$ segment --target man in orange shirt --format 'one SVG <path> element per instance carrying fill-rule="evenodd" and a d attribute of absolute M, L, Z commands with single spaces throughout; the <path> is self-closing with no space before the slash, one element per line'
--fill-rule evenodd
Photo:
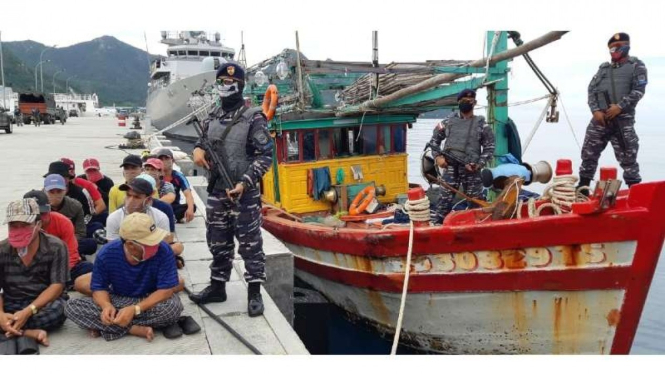
<path fill-rule="evenodd" d="M 69 260 L 68 266 L 70 273 L 70 280 L 66 286 L 72 286 L 76 278 L 82 275 L 93 272 L 93 264 L 87 261 L 81 259 L 78 249 L 78 242 L 76 238 L 72 222 L 65 216 L 59 213 L 51 211 L 47 195 L 43 191 L 33 190 L 24 195 L 23 198 L 31 198 L 35 199 L 39 207 L 43 231 L 58 238 L 64 242 L 68 248 Z"/>

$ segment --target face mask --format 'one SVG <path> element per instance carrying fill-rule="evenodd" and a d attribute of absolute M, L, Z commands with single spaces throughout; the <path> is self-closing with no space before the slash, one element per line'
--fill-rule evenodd
<path fill-rule="evenodd" d="M 473 108 L 474 104 L 470 102 L 464 101 L 463 101 L 458 104 L 458 106 L 459 108 L 462 113 L 467 113 L 473 110 Z"/>
<path fill-rule="evenodd" d="M 234 82 L 233 84 L 225 84 L 217 85 L 217 90 L 219 91 L 219 95 L 223 98 L 226 98 L 238 92 L 239 92 L 238 82 Z"/>
<path fill-rule="evenodd" d="M 128 255 L 135 261 L 140 263 L 150 259 L 151 258 L 155 256 L 159 248 L 159 244 L 152 246 L 148 246 L 142 245 L 136 242 L 132 242 L 132 244 L 141 248 L 143 254 L 142 259 L 137 258 L 126 249 L 125 250 Z"/>
<path fill-rule="evenodd" d="M 89 181 L 93 183 L 95 183 L 103 179 L 103 176 L 101 172 L 97 171 L 89 171 L 91 172 L 86 172 L 86 176 Z"/>
<path fill-rule="evenodd" d="M 28 227 L 14 228 L 10 228 L 8 240 L 11 246 L 20 250 L 22 250 L 27 254 L 27 248 L 32 241 L 34 237 L 35 232 L 37 231 L 39 226 L 26 226 Z M 25 254 L 22 256 L 21 257 L 25 256 Z M 21 255 L 21 253 L 18 254 Z"/>
<path fill-rule="evenodd" d="M 614 62 L 618 61 L 622 59 L 628 55 L 630 49 L 630 45 L 624 45 L 622 46 L 621 46 L 610 48 L 610 53 L 612 61 Z"/>

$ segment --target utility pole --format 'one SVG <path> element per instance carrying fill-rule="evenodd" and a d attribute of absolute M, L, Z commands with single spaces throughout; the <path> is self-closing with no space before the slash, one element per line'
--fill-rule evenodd
<path fill-rule="evenodd" d="M 55 99 L 55 79 L 58 74 L 65 71 L 65 69 L 63 69 L 57 72 L 53 75 L 53 83 L 52 81 L 53 93 Z"/>
<path fill-rule="evenodd" d="M 41 86 L 41 90 L 42 94 L 44 92 L 43 81 L 43 67 L 40 67 L 40 74 Z M 40 54 L 40 64 L 42 63 L 42 59 L 44 52 L 50 48 L 54 48 L 58 46 L 57 45 L 53 45 L 53 47 L 48 47 L 43 50 Z M 37 86 L 35 86 L 35 90 L 37 90 Z"/>
<path fill-rule="evenodd" d="M 3 58 L 2 43 L 1 30 L 0 33 L 0 71 L 1 75 L 2 91 L 2 108 L 7 109 L 6 100 L 6 90 L 4 76 L 4 63 Z"/>
<path fill-rule="evenodd" d="M 40 61 L 35 67 L 34 73 L 35 77 L 35 92 L 38 92 L 39 87 L 38 86 L 38 82 L 37 69 L 44 63 L 50 62 L 50 60 L 46 60 L 44 61 Z M 43 88 L 42 91 L 43 93 Z"/>

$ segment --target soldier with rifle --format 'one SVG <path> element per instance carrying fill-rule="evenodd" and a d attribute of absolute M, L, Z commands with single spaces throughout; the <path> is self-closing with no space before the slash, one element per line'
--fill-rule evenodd
<path fill-rule="evenodd" d="M 444 170 L 441 180 L 457 190 L 461 184 L 467 196 L 483 200 L 480 170 L 490 162 L 493 157 L 495 146 L 495 139 L 492 129 L 485 121 L 484 116 L 477 116 L 473 114 L 473 109 L 476 103 L 476 91 L 469 89 L 463 89 L 457 96 L 458 104 L 460 111 L 451 114 L 436 126 L 432 138 L 428 144 L 432 150 L 432 155 L 438 167 Z M 441 224 L 453 207 L 454 192 L 447 188 L 439 189 L 441 195 L 431 215 L 431 221 L 436 224 Z M 445 140 L 444 146 L 440 148 L 440 143 Z"/>
<path fill-rule="evenodd" d="M 238 253 L 243 257 L 246 271 L 244 277 L 248 284 L 248 312 L 251 317 L 262 315 L 264 308 L 260 290 L 261 283 L 265 282 L 265 257 L 260 229 L 262 221 L 259 182 L 272 165 L 273 141 L 267 128 L 267 120 L 260 108 L 246 108 L 242 94 L 245 83 L 245 73 L 242 67 L 234 63 L 225 63 L 216 72 L 216 86 L 222 104 L 214 108 L 198 130 L 200 137 L 193 152 L 194 163 L 210 171 L 208 186 L 209 195 L 206 204 L 207 226 L 207 242 L 213 257 L 211 267 L 211 284 L 199 293 L 190 295 L 190 299 L 197 303 L 223 302 L 227 298 L 225 285 L 230 279 L 235 251 L 234 237 L 239 241 Z"/>
<path fill-rule="evenodd" d="M 612 62 L 606 62 L 602 64 L 588 86 L 588 104 L 593 115 L 592 119 L 588 126 L 581 154 L 582 162 L 579 172 L 580 180 L 578 188 L 584 186 L 589 186 L 594 177 L 602 151 L 606 148 L 608 142 L 611 142 L 617 160 L 624 171 L 623 178 L 626 184 L 630 186 L 641 182 L 637 157 L 639 145 L 639 140 L 634 128 L 635 120 L 635 108 L 640 99 L 644 96 L 647 83 L 647 71 L 644 63 L 635 57 L 629 56 L 630 46 L 629 34 L 624 33 L 617 33 L 607 42 Z M 585 189 L 582 193 L 589 194 Z"/>

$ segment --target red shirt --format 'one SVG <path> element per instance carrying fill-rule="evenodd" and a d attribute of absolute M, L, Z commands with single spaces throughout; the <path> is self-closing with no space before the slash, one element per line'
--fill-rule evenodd
<path fill-rule="evenodd" d="M 79 178 L 78 177 L 74 179 L 74 183 L 88 192 L 93 202 L 101 199 L 102 198 L 101 194 L 98 189 L 97 185 L 85 179 Z"/>
<path fill-rule="evenodd" d="M 73 268 L 81 259 L 78 250 L 78 243 L 76 239 L 72 222 L 65 216 L 56 212 L 50 212 L 50 222 L 44 230 L 46 233 L 54 236 L 62 240 L 67 245 L 69 256 L 69 269 Z"/>

